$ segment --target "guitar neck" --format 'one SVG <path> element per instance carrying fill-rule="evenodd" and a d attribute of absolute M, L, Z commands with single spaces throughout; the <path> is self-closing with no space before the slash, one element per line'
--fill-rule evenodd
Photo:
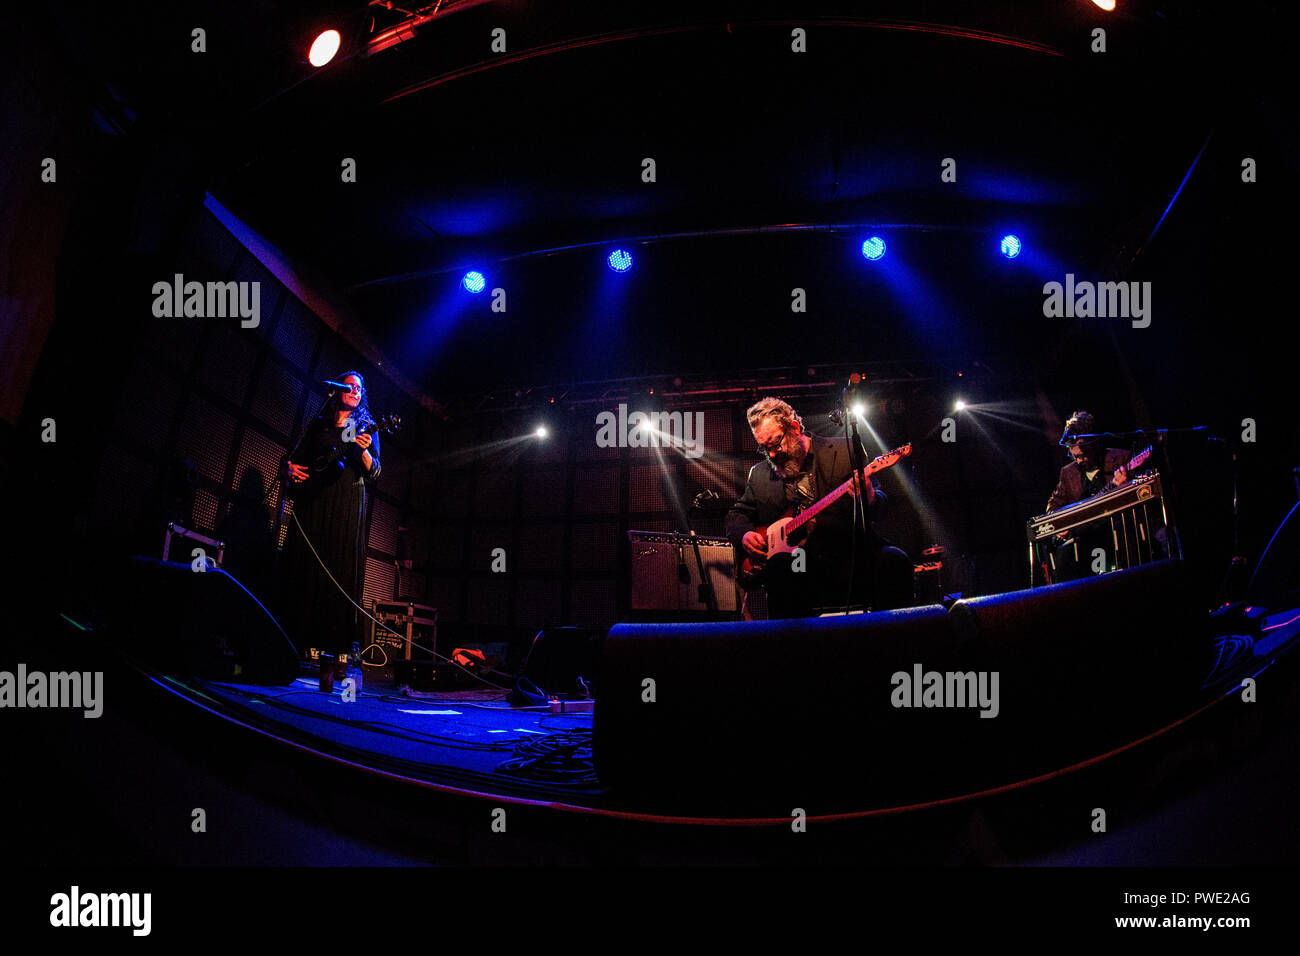
<path fill-rule="evenodd" d="M 1130 472 L 1143 464 L 1152 453 L 1153 446 L 1148 446 L 1145 450 L 1141 452 L 1128 462 L 1125 471 Z"/>
<path fill-rule="evenodd" d="M 855 477 L 851 477 L 825 496 L 807 508 L 791 521 L 787 527 L 787 534 L 793 532 L 805 523 L 814 519 L 823 511 L 851 491 Z M 902 456 L 910 453 L 910 445 L 875 459 L 862 470 L 867 477 L 896 463 Z"/>

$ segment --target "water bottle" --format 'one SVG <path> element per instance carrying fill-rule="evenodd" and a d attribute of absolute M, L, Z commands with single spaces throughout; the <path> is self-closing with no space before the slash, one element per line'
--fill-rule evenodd
<path fill-rule="evenodd" d="M 358 642 L 353 642 L 351 652 L 348 656 L 347 669 L 347 677 L 353 680 L 354 691 L 359 697 L 362 687 L 362 659 L 360 647 Z"/>

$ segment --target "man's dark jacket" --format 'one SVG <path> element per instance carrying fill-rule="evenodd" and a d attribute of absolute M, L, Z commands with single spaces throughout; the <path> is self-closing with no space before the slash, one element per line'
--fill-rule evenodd
<path fill-rule="evenodd" d="M 767 461 L 759 461 L 751 468 L 743 495 L 726 515 L 725 534 L 743 556 L 741 540 L 745 533 L 767 525 L 783 515 L 790 504 L 785 495 L 785 484 Z M 848 558 L 851 549 L 853 516 L 853 497 L 846 495 L 819 515 L 807 543 L 809 558 Z M 810 454 L 814 479 L 814 493 L 818 500 L 851 477 L 852 465 L 846 440 L 810 436 Z M 867 523 L 870 534 L 866 545 L 874 550 L 888 545 Z M 882 505 L 886 497 L 872 476 L 875 499 L 871 511 Z M 862 462 L 864 466 L 872 460 L 864 451 Z"/>
<path fill-rule="evenodd" d="M 1049 500 L 1046 511 L 1052 512 L 1083 499 L 1084 473 L 1082 466 L 1072 461 L 1061 469 L 1058 483 Z M 1126 465 L 1130 459 L 1130 454 L 1125 449 L 1106 449 L 1103 467 L 1103 487 L 1110 485 L 1116 470 Z"/>

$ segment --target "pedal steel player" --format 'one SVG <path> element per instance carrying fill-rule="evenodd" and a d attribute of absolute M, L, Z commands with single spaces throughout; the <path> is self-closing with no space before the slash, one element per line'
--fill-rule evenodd
<path fill-rule="evenodd" d="M 1095 419 L 1087 411 L 1076 411 L 1067 422 L 1060 444 L 1068 448 L 1072 461 L 1061 469 L 1058 483 L 1047 504 L 1046 514 L 1093 496 L 1111 487 L 1119 487 L 1129 479 L 1125 467 L 1131 457 L 1128 451 L 1103 447 L 1097 438 L 1079 440 L 1076 436 L 1096 433 Z M 1053 559 L 1056 571 L 1054 581 L 1065 581 L 1087 576 L 1093 550 L 1100 547 L 1106 552 L 1108 565 L 1113 555 L 1114 544 L 1107 522 L 1099 521 L 1057 534 L 1053 550 Z"/>

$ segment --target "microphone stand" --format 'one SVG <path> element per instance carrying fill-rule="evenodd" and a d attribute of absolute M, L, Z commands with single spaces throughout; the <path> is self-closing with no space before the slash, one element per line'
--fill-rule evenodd
<path fill-rule="evenodd" d="M 717 600 L 711 581 L 704 564 L 697 535 L 687 518 L 687 530 L 690 536 L 700 578 L 698 593 L 699 598 L 706 606 L 710 613 L 716 614 L 718 610 Z M 700 496 L 697 495 L 691 506 L 690 511 L 698 511 L 700 506 Z"/>
<path fill-rule="evenodd" d="M 851 409 L 850 392 L 857 384 L 851 380 L 842 393 L 842 401 L 845 433 L 852 467 L 858 483 L 854 504 L 853 530 L 851 535 L 850 570 L 846 607 L 851 606 L 858 570 L 856 564 L 858 549 L 857 544 L 859 531 L 864 545 L 869 540 L 867 511 L 865 500 L 865 464 L 858 431 L 857 415 Z"/>
<path fill-rule="evenodd" d="M 1165 439 L 1172 434 L 1194 434 L 1208 431 L 1208 425 L 1168 429 L 1167 428 L 1114 433 L 1110 432 L 1091 434 L 1067 435 L 1062 437 L 1061 444 L 1066 447 L 1080 440 L 1111 438 L 1140 438 L 1145 439 L 1153 435 L 1151 442 L 1153 450 L 1159 446 L 1164 467 L 1163 472 L 1169 487 L 1166 497 L 1168 516 L 1167 527 L 1172 538 L 1171 558 L 1175 550 L 1180 562 L 1184 558 L 1180 535 L 1176 523 L 1176 497 L 1172 466 Z M 1234 516 L 1236 508 L 1235 478 L 1234 480 Z M 1213 440 L 1215 436 L 1205 435 L 1207 439 Z"/>

